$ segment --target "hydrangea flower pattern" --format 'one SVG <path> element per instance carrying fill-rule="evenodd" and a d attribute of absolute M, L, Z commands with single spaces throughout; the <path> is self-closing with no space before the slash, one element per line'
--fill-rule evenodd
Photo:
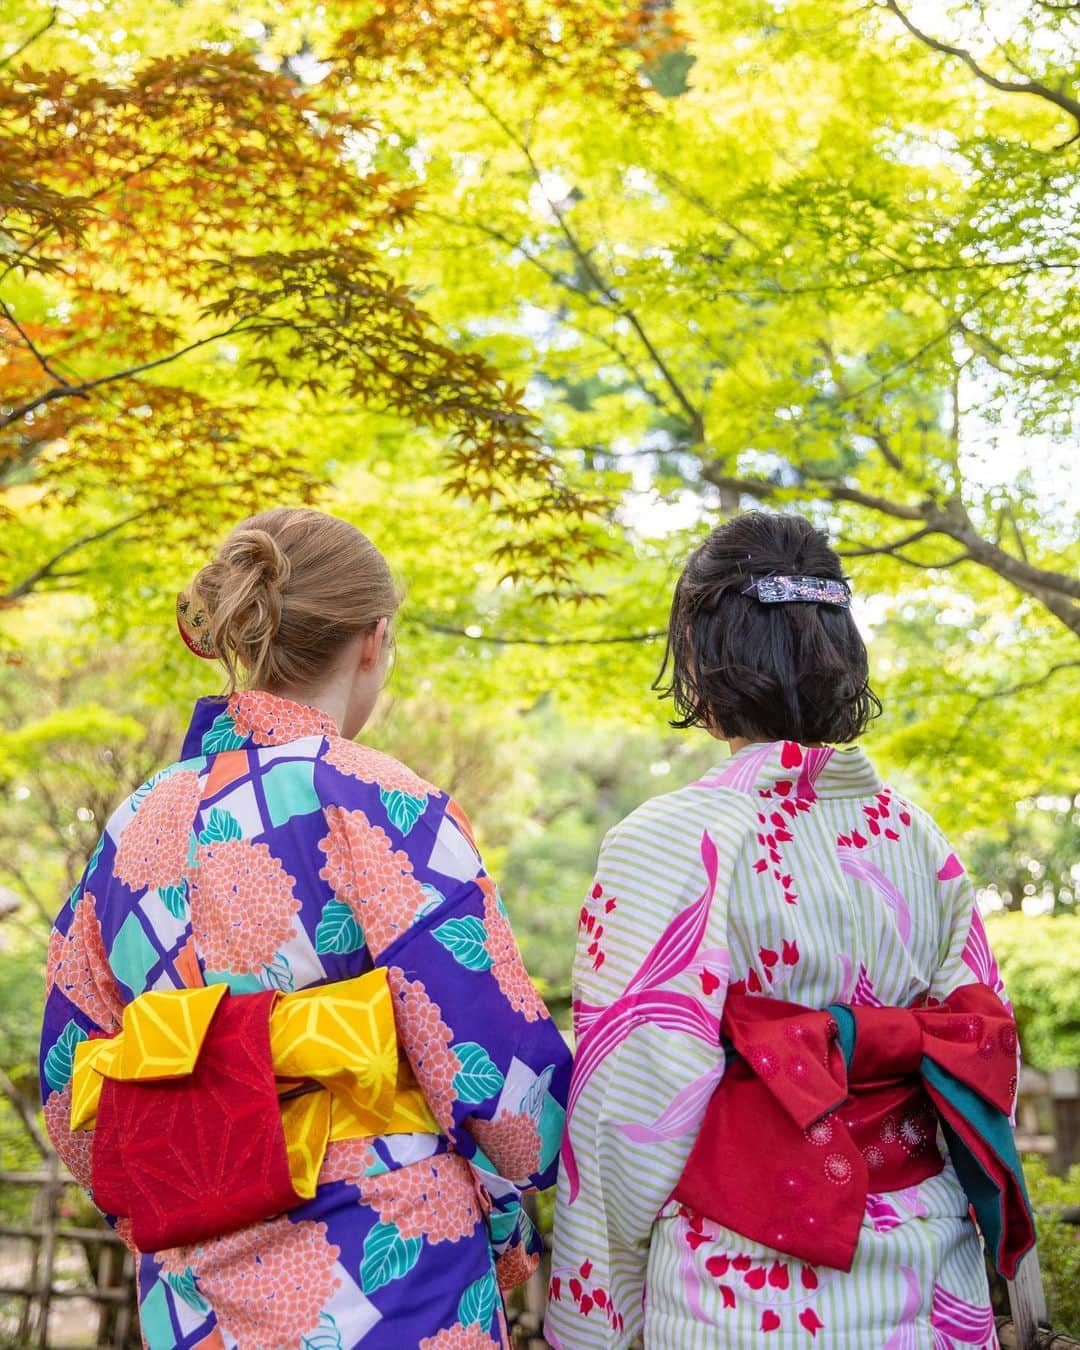
<path fill-rule="evenodd" d="M 71 1003 L 105 1031 L 112 1034 L 120 1029 L 123 1012 L 123 1000 L 110 966 L 93 893 L 85 892 L 75 910 L 72 924 L 65 935 L 54 929 L 50 936 L 47 956 L 45 984 L 47 995 L 55 988 Z"/>
<path fill-rule="evenodd" d="M 371 1166 L 375 1165 L 377 1157 L 372 1146 L 372 1137 L 359 1137 L 354 1139 L 330 1140 L 319 1176 L 320 1185 L 342 1180 L 357 1185 Z"/>
<path fill-rule="evenodd" d="M 548 1017 L 547 1009 L 526 971 L 509 923 L 500 906 L 497 888 L 490 877 L 483 875 L 476 879 L 484 894 L 484 924 L 487 934 L 484 946 L 492 962 L 492 972 L 501 990 L 513 1008 L 531 1022 Z"/>
<path fill-rule="evenodd" d="M 391 756 L 353 741 L 336 736 L 331 738 L 325 757 L 326 762 L 345 774 L 367 783 L 376 785 L 386 791 L 400 791 L 412 797 L 443 796 L 438 789 Z"/>
<path fill-rule="evenodd" d="M 446 1130 L 453 1126 L 453 1110 L 456 1099 L 454 1079 L 461 1067 L 461 1062 L 451 1048 L 454 1033 L 442 1018 L 441 1009 L 428 997 L 423 981 L 409 981 L 399 967 L 389 967 L 388 979 L 395 1002 L 395 1015 L 399 1037 L 437 1122 Z"/>
<path fill-rule="evenodd" d="M 496 1274 L 500 1289 L 507 1291 L 517 1287 L 527 1281 L 539 1267 L 539 1254 L 528 1251 L 518 1242 L 499 1255 L 496 1262 Z"/>
<path fill-rule="evenodd" d="M 341 1285 L 334 1268 L 341 1249 L 327 1241 L 327 1224 L 282 1216 L 196 1246 L 176 1248 L 157 1254 L 165 1272 L 182 1275 L 190 1266 L 202 1295 L 213 1305 L 221 1328 L 237 1341 L 237 1350 L 264 1350 L 269 1344 L 284 1350 L 301 1350 L 303 1336 L 317 1327 L 323 1305 Z"/>
<path fill-rule="evenodd" d="M 338 899 L 348 904 L 360 925 L 373 956 L 377 957 L 412 924 L 417 912 L 426 901 L 423 889 L 413 874 L 412 860 L 404 850 L 395 850 L 383 828 L 372 824 L 364 810 L 346 810 L 332 805 L 324 813 L 330 831 L 317 845 L 326 856 L 326 862 L 318 875 L 329 884 Z"/>
<path fill-rule="evenodd" d="M 233 720 L 238 736 L 251 738 L 256 746 L 281 745 L 305 737 L 317 735 L 331 737 L 337 737 L 337 725 L 332 717 L 318 709 L 261 691 L 239 691 L 229 698 L 226 711 Z"/>
<path fill-rule="evenodd" d="M 71 1131 L 70 1122 L 72 1087 L 70 1080 L 61 1092 L 52 1091 L 44 1103 L 43 1112 L 49 1137 L 61 1159 L 79 1185 L 86 1189 L 91 1188 L 93 1131 Z"/>
<path fill-rule="evenodd" d="M 256 973 L 272 960 L 279 947 L 297 934 L 295 918 L 301 904 L 294 891 L 295 881 L 265 844 L 243 839 L 229 840 L 199 845 L 190 878 L 190 905 L 192 930 L 200 953 L 209 970 L 239 973 Z"/>
<path fill-rule="evenodd" d="M 493 1344 L 489 1333 L 476 1322 L 464 1327 L 460 1322 L 453 1326 L 439 1331 L 436 1335 L 422 1339 L 418 1350 L 490 1350 Z"/>
<path fill-rule="evenodd" d="M 517 1279 L 540 1241 L 523 1214 L 521 1191 L 552 1185 L 562 1112 L 545 1108 L 542 1146 L 532 1121 L 517 1118 L 512 1105 L 526 1096 L 566 1106 L 570 1073 L 569 1050 L 550 1021 L 543 1022 L 507 928 L 493 917 L 492 970 L 485 942 L 486 879 L 465 816 L 450 797 L 390 757 L 342 739 L 327 713 L 256 691 L 200 700 L 178 756 L 115 813 L 80 882 L 59 915 L 49 944 L 41 1064 L 46 1128 L 79 1183 L 92 1187 L 94 1131 L 70 1131 L 73 1050 L 84 1037 L 116 1034 L 127 1002 L 147 992 L 225 982 L 236 996 L 268 988 L 297 991 L 386 969 L 399 1047 L 438 1121 L 429 1132 L 335 1139 L 328 1144 L 315 1195 L 284 1214 L 174 1250 L 136 1254 L 144 1340 L 185 1350 L 228 1345 L 240 1350 L 395 1350 L 428 1342 L 498 1350 L 510 1342 L 490 1273 L 501 1251 L 515 1253 L 500 1268 Z M 508 1087 L 511 1112 L 479 1129 L 520 1175 L 494 1177 L 471 1166 L 467 1120 L 493 1115 Z M 130 1242 L 134 1218 L 112 1216 L 122 1239 Z M 237 1078 L 238 1119 L 249 1121 Z"/>
<path fill-rule="evenodd" d="M 178 885 L 183 879 L 187 866 L 190 827 L 200 803 L 201 789 L 198 773 L 186 770 L 171 775 L 155 785 L 138 806 L 133 816 L 122 831 L 115 859 L 114 874 L 132 890 Z"/>
<path fill-rule="evenodd" d="M 472 1233 L 481 1217 L 471 1170 L 466 1161 L 456 1154 L 444 1153 L 412 1164 L 398 1171 L 367 1178 L 360 1183 L 361 1200 L 377 1209 L 380 1222 L 396 1224 L 403 1238 L 424 1237 L 431 1243 L 456 1242 Z"/>
<path fill-rule="evenodd" d="M 493 1120 L 476 1119 L 470 1122 L 470 1129 L 481 1149 L 505 1177 L 524 1180 L 536 1172 L 540 1164 L 542 1140 L 536 1122 L 527 1112 L 513 1113 L 504 1110 Z"/>

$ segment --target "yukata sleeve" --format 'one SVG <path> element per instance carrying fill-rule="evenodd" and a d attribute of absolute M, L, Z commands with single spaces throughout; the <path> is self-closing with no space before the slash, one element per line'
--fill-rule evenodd
<path fill-rule="evenodd" d="M 620 1350 L 641 1333 L 651 1232 L 682 1173 L 709 1099 L 724 1072 L 718 1034 L 729 977 L 726 917 L 739 830 L 690 822 L 660 800 L 647 804 L 608 835 L 601 850 L 595 882 L 582 910 L 574 974 L 575 1060 L 557 1196 L 551 1285 L 545 1334 L 552 1345 L 570 1350 Z M 679 1271 L 677 1276 L 693 1299 L 693 1271 Z M 664 1220 L 685 1224 L 688 1218 L 673 1210 Z"/>
<path fill-rule="evenodd" d="M 113 851 L 110 841 L 102 839 L 81 878 L 57 918 L 49 940 L 45 976 L 46 994 L 39 1063 L 40 1081 L 46 1127 L 53 1146 L 78 1183 L 90 1191 L 93 1131 L 71 1132 L 70 1125 L 73 1061 L 77 1044 L 96 1035 L 114 1035 L 121 1029 L 124 999 L 109 963 L 97 907 L 108 885 L 111 862 L 102 854 Z"/>
<path fill-rule="evenodd" d="M 1011 1014 L 1012 1008 L 977 903 L 974 886 L 968 873 L 943 836 L 935 831 L 937 842 L 935 861 L 942 859 L 936 873 L 941 899 L 941 912 L 947 918 L 940 945 L 939 963 L 931 982 L 929 994 L 942 1001 L 959 988 L 976 983 L 986 984 Z M 1009 1118 L 1012 1125 L 1016 1124 L 1016 1103 L 1015 1098 Z M 1020 1049 L 1017 1043 L 1017 1078 L 1020 1071 Z"/>
<path fill-rule="evenodd" d="M 931 982 L 930 995 L 942 1000 L 959 988 L 977 982 L 984 983 L 996 993 L 1006 1008 L 1011 1009 L 977 904 L 974 886 L 964 867 L 943 836 L 937 835 L 934 860 L 942 913 L 945 920 L 939 948 L 939 963 Z"/>
<path fill-rule="evenodd" d="M 408 838 L 413 862 L 383 888 L 378 914 L 365 915 L 364 930 L 374 959 L 387 969 L 400 1040 L 433 1114 L 455 1150 L 469 1161 L 481 1189 L 501 1287 L 510 1288 L 525 1280 L 537 1267 L 543 1244 L 522 1205 L 523 1194 L 554 1185 L 570 1075 L 570 1050 L 527 974 L 496 885 L 483 866 L 466 817 L 452 801 L 425 816 Z M 401 918 L 392 928 L 384 920 L 396 912 Z"/>

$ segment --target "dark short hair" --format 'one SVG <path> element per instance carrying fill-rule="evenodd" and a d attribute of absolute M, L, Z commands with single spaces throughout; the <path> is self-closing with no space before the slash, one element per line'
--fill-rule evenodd
<path fill-rule="evenodd" d="M 835 744 L 854 741 L 882 709 L 869 684 L 867 651 L 848 607 L 816 602 L 761 603 L 752 591 L 753 580 L 771 575 L 804 575 L 846 582 L 839 558 L 824 533 L 800 516 L 749 511 L 716 528 L 689 559 L 674 591 L 664 662 L 653 687 L 674 700 L 678 715 L 670 724 L 681 729 L 699 725 L 731 737 Z"/>

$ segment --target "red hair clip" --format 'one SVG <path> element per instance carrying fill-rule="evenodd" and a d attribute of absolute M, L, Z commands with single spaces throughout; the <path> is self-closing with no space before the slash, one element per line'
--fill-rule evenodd
<path fill-rule="evenodd" d="M 205 605 L 194 588 L 189 591 L 182 591 L 177 595 L 176 612 L 178 630 L 188 648 L 199 657 L 206 659 L 215 659 L 217 654 Z"/>

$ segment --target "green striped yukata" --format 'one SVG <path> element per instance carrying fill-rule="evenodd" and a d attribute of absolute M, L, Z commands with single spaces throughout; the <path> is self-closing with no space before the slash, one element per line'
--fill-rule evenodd
<path fill-rule="evenodd" d="M 619 1350 L 643 1335 L 646 1350 L 715 1350 L 719 1347 L 820 1347 L 824 1350 L 938 1350 L 997 1346 L 980 1241 L 952 1165 L 919 1186 L 869 1197 L 851 1272 L 813 1266 L 744 1238 L 670 1201 L 708 1101 L 724 1069 L 718 1029 L 727 991 L 738 988 L 822 1009 L 831 1002 L 902 1007 L 979 981 L 1004 994 L 966 873 L 935 823 L 884 785 L 862 751 L 775 743 L 749 745 L 700 781 L 645 803 L 607 834 L 594 885 L 582 909 L 574 973 L 575 1028 L 578 1048 L 559 1182 L 547 1337 L 558 1350 Z M 746 1167 L 754 1167 L 755 1142 L 746 1139 Z M 885 1119 L 881 1130 L 903 1130 L 908 1122 Z M 874 1147 L 864 1150 L 873 1185 Z"/>

